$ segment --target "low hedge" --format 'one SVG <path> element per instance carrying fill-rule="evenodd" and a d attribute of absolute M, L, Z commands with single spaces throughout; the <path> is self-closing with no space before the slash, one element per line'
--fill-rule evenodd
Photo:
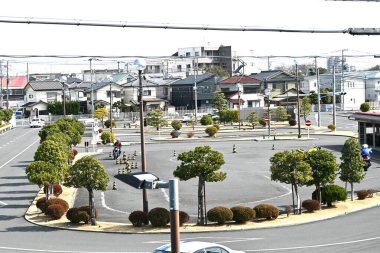
<path fill-rule="evenodd" d="M 279 210 L 277 207 L 267 204 L 259 204 L 252 209 L 254 209 L 256 214 L 256 218 L 267 219 L 267 220 L 276 219 L 279 215 Z"/>
<path fill-rule="evenodd" d="M 221 224 L 225 224 L 227 221 L 231 221 L 233 218 L 233 212 L 228 208 L 222 206 L 218 206 L 211 209 L 207 212 L 207 219 L 212 222 L 216 222 L 221 225 Z"/>
<path fill-rule="evenodd" d="M 148 218 L 150 222 L 153 227 L 161 227 L 165 226 L 169 223 L 170 219 L 170 214 L 168 210 L 164 208 L 157 207 L 150 210 L 148 214 Z"/>
<path fill-rule="evenodd" d="M 65 210 L 65 213 L 69 208 L 69 204 L 65 200 L 58 198 L 52 198 L 48 200 L 46 204 L 47 205 L 46 208 L 47 208 L 51 205 L 55 204 L 59 204 L 63 206 Z"/>
<path fill-rule="evenodd" d="M 210 137 L 216 136 L 215 135 L 218 131 L 218 129 L 214 126 L 210 126 L 206 128 L 205 131 L 208 135 Z"/>
<path fill-rule="evenodd" d="M 363 200 L 367 198 L 369 195 L 369 191 L 367 190 L 360 190 L 356 192 L 357 196 L 359 200 Z"/>
<path fill-rule="evenodd" d="M 148 225 L 149 223 L 148 216 L 145 212 L 141 211 L 133 211 L 129 216 L 128 218 L 130 222 L 131 222 L 134 227 L 141 227 L 143 225 Z"/>
<path fill-rule="evenodd" d="M 48 206 L 45 212 L 45 214 L 53 218 L 54 219 L 60 219 L 65 213 L 66 212 L 65 207 L 60 204 L 52 204 Z"/>
<path fill-rule="evenodd" d="M 309 200 L 304 200 L 302 203 L 302 207 L 308 211 L 309 212 L 313 212 L 317 210 L 320 210 L 320 205 L 319 201 L 311 199 L 307 199 Z"/>
<path fill-rule="evenodd" d="M 183 211 L 179 211 L 179 222 L 181 227 L 183 224 L 188 222 L 190 218 L 190 217 L 187 213 Z"/>
<path fill-rule="evenodd" d="M 58 196 L 62 194 L 63 191 L 61 185 L 59 184 L 54 184 L 53 187 L 53 192 L 54 196 L 58 197 Z"/>
<path fill-rule="evenodd" d="M 234 206 L 236 207 L 232 207 L 231 210 L 233 214 L 233 216 L 232 220 L 233 220 L 237 223 L 245 223 L 255 217 L 255 211 L 252 209 L 248 207 L 240 206 Z"/>
<path fill-rule="evenodd" d="M 78 224 L 82 222 L 86 224 L 89 224 L 91 219 L 90 210 L 88 206 L 81 206 L 83 207 L 75 208 L 71 208 L 67 211 L 66 216 L 67 218 L 71 223 Z M 95 217 L 97 220 L 98 216 L 98 212 L 96 208 L 94 208 L 95 213 Z"/>

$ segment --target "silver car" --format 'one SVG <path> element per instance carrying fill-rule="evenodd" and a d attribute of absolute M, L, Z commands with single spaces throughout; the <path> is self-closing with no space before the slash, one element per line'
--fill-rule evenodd
<path fill-rule="evenodd" d="M 180 248 L 179 248 L 181 253 L 245 253 L 242 251 L 236 251 L 222 245 L 213 243 L 196 241 L 181 241 L 180 244 Z M 166 244 L 154 250 L 153 253 L 171 253 L 171 244 Z"/>

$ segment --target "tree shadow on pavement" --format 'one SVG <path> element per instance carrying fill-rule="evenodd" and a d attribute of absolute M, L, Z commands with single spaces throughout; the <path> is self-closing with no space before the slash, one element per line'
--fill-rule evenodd
<path fill-rule="evenodd" d="M 20 218 L 20 216 L 5 215 L 0 215 L 0 221 L 7 221 L 12 220 L 18 218 Z"/>
<path fill-rule="evenodd" d="M 57 231 L 53 229 L 52 228 L 40 226 L 35 225 L 31 225 L 29 226 L 24 226 L 14 227 L 10 227 L 6 228 L 6 230 L 1 232 L 48 232 Z"/>

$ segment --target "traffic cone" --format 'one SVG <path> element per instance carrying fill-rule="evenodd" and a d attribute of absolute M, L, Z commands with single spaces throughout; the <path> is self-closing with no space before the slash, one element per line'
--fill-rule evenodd
<path fill-rule="evenodd" d="M 272 146 L 272 150 L 275 150 L 274 143 Z"/>
<path fill-rule="evenodd" d="M 118 170 L 118 174 L 122 174 L 122 169 L 120 167 Z"/>
<path fill-rule="evenodd" d="M 117 190 L 116 183 L 114 180 L 112 190 Z"/>
<path fill-rule="evenodd" d="M 127 159 L 128 160 L 132 159 L 131 158 L 129 153 Z"/>
<path fill-rule="evenodd" d="M 232 154 L 233 153 L 237 153 L 236 149 L 236 145 L 234 143 L 233 148 Z"/>
<path fill-rule="evenodd" d="M 176 157 L 177 155 L 175 150 L 174 149 L 173 157 Z"/>
<path fill-rule="evenodd" d="M 135 156 L 137 156 L 136 149 L 133 154 Z"/>
<path fill-rule="evenodd" d="M 112 156 L 112 152 L 109 152 L 109 158 L 113 157 Z"/>
<path fill-rule="evenodd" d="M 118 163 L 119 165 L 119 160 L 118 159 L 115 160 L 117 165 Z"/>
<path fill-rule="evenodd" d="M 135 160 L 136 156 L 135 158 L 135 155 L 132 155 L 132 160 Z"/>
<path fill-rule="evenodd" d="M 137 162 L 135 162 L 134 169 L 137 169 L 138 167 Z"/>

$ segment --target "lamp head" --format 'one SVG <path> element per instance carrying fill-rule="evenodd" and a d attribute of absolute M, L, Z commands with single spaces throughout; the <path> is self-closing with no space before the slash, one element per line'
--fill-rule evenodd
<path fill-rule="evenodd" d="M 59 80 L 61 82 L 67 82 L 67 77 L 65 76 L 61 76 Z"/>
<path fill-rule="evenodd" d="M 134 62 L 135 67 L 136 65 L 137 70 L 139 70 L 143 71 L 146 67 L 146 65 L 147 65 L 145 60 L 141 58 L 136 59 Z"/>

